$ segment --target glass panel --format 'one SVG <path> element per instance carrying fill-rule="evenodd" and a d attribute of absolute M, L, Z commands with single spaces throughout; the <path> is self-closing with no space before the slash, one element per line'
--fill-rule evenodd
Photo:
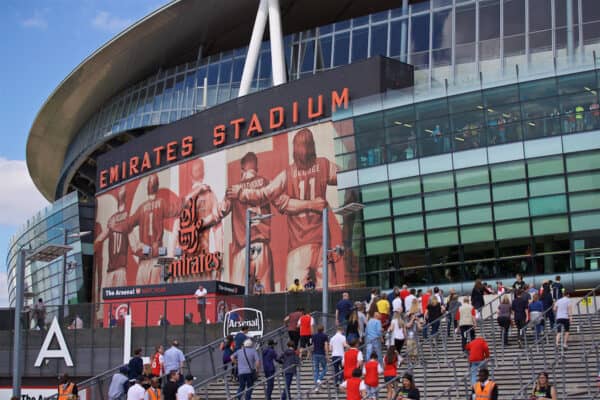
<path fill-rule="evenodd" d="M 321 70 L 330 68 L 331 64 L 332 46 L 332 39 L 331 35 L 326 37 L 319 37 L 317 40 L 317 54 L 316 56 L 317 70 Z"/>
<path fill-rule="evenodd" d="M 379 112 L 375 113 L 369 114 L 354 118 L 354 132 L 357 134 L 368 132 L 375 130 L 380 130 L 383 126 L 383 114 Z"/>
<path fill-rule="evenodd" d="M 568 176 L 568 188 L 570 192 L 596 189 L 600 189 L 600 171 L 595 173 L 589 173 L 573 176 Z"/>
<path fill-rule="evenodd" d="M 438 193 L 430 195 L 425 196 L 425 208 L 427 211 L 455 207 L 455 198 L 453 192 L 446 192 L 442 193 Z"/>
<path fill-rule="evenodd" d="M 387 220 L 380 221 L 366 222 L 364 224 L 365 237 L 370 237 L 388 235 L 392 234 L 391 221 Z"/>
<path fill-rule="evenodd" d="M 484 222 L 492 222 L 491 206 L 484 206 L 482 207 L 478 207 L 463 209 L 459 209 L 459 220 L 461 225 L 466 224 L 470 224 Z"/>
<path fill-rule="evenodd" d="M 530 178 L 535 177 L 550 175 L 556 174 L 563 173 L 563 162 L 562 157 L 555 157 L 551 158 L 547 158 L 534 160 L 528 160 L 528 174 Z"/>
<path fill-rule="evenodd" d="M 371 42 L 370 55 L 371 57 L 379 55 L 383 56 L 387 56 L 387 36 L 388 24 L 381 24 L 371 27 Z"/>
<path fill-rule="evenodd" d="M 524 101 L 541 98 L 556 96 L 557 92 L 556 82 L 555 78 L 550 78 L 546 79 L 540 80 L 530 82 L 520 83 L 520 96 L 522 101 Z"/>
<path fill-rule="evenodd" d="M 413 16 L 411 20 L 411 32 L 410 39 L 411 37 L 410 50 L 411 53 L 415 53 L 429 50 L 429 38 L 430 22 L 430 18 L 429 14 L 424 14 L 426 15 Z"/>
<path fill-rule="evenodd" d="M 594 192 L 590 193 L 569 194 L 569 199 L 570 211 L 576 211 L 599 209 L 600 207 L 600 192 Z"/>
<path fill-rule="evenodd" d="M 423 216 L 420 214 L 416 215 L 408 216 L 400 218 L 396 218 L 394 221 L 394 229 L 396 233 L 402 233 L 414 231 L 423 231 Z"/>
<path fill-rule="evenodd" d="M 527 188 L 525 182 L 520 182 L 522 183 L 518 183 L 499 185 L 494 185 L 492 189 L 493 193 L 493 197 L 495 202 L 506 200 L 516 199 L 521 198 L 527 197 Z"/>
<path fill-rule="evenodd" d="M 481 168 L 476 168 L 456 171 L 456 187 L 463 187 L 489 183 L 489 179 L 488 170 L 486 166 Z"/>
<path fill-rule="evenodd" d="M 491 201 L 489 188 L 487 186 L 482 188 L 467 189 L 459 190 L 458 193 L 458 202 L 459 206 L 463 206 L 477 204 L 488 203 Z"/>
<path fill-rule="evenodd" d="M 448 100 L 449 106 L 452 113 L 459 113 L 467 111 L 479 110 L 483 109 L 483 104 L 482 95 L 480 91 L 468 94 L 450 97 Z"/>
<path fill-rule="evenodd" d="M 452 173 L 442 173 L 444 174 L 429 175 L 423 177 L 423 191 L 428 192 L 453 188 L 454 186 Z"/>
<path fill-rule="evenodd" d="M 565 189 L 565 181 L 563 176 L 558 177 L 548 178 L 542 179 L 530 180 L 529 183 L 530 196 L 541 196 L 551 194 L 560 193 L 564 193 Z"/>
<path fill-rule="evenodd" d="M 509 219 L 528 217 L 529 215 L 529 206 L 527 201 L 519 201 L 517 202 L 506 203 L 498 204 L 494 205 L 494 216 L 497 221 Z"/>
<path fill-rule="evenodd" d="M 363 217 L 365 220 L 372 219 L 381 218 L 390 216 L 390 206 L 388 201 L 384 202 L 366 205 L 363 211 Z"/>
<path fill-rule="evenodd" d="M 566 163 L 567 171 L 570 172 L 598 169 L 600 168 L 600 152 L 588 152 L 590 153 L 575 154 L 567 155 Z"/>
<path fill-rule="evenodd" d="M 368 202 L 385 199 L 389 197 L 388 185 L 385 182 L 384 184 L 380 184 L 361 187 L 362 199 L 363 202 Z"/>
<path fill-rule="evenodd" d="M 428 247 L 436 247 L 450 245 L 454 245 L 458 244 L 458 234 L 456 228 L 452 229 L 443 230 L 435 231 L 430 231 L 427 233 L 428 243 Z"/>
<path fill-rule="evenodd" d="M 378 239 L 374 239 L 366 240 L 366 251 L 367 255 L 382 254 L 393 252 L 393 243 L 392 238 L 380 238 Z"/>
<path fill-rule="evenodd" d="M 568 221 L 566 216 L 556 216 L 552 217 L 548 217 L 544 218 L 533 219 L 532 223 L 533 227 L 533 234 L 537 236 L 546 234 L 568 232 Z"/>
<path fill-rule="evenodd" d="M 349 45 L 350 41 L 348 31 L 343 33 L 335 35 L 334 58 L 334 66 L 344 65 L 348 64 L 349 58 Z"/>
<path fill-rule="evenodd" d="M 420 233 L 416 233 L 414 234 L 400 235 L 396 236 L 395 243 L 396 241 L 396 250 L 401 251 L 417 249 L 425 248 L 424 234 Z"/>
<path fill-rule="evenodd" d="M 571 226 L 573 231 L 580 231 L 587 230 L 600 229 L 600 212 L 592 212 L 594 213 L 577 214 L 571 216 Z"/>
<path fill-rule="evenodd" d="M 521 179 L 525 178 L 525 166 L 523 162 L 514 162 L 509 164 L 493 165 L 491 166 L 491 170 L 492 182 L 502 182 L 514 180 Z"/>
<path fill-rule="evenodd" d="M 467 43 L 471 43 L 475 42 L 475 5 L 470 5 L 462 7 L 456 7 L 456 44 L 458 45 Z"/>
<path fill-rule="evenodd" d="M 477 226 L 461 227 L 461 243 L 473 243 L 477 242 L 493 240 L 493 229 L 492 225 L 479 225 Z"/>
<path fill-rule="evenodd" d="M 335 153 L 338 154 L 342 154 L 355 151 L 356 149 L 355 144 L 355 140 L 354 136 L 350 136 L 348 137 L 338 138 L 334 141 L 335 149 Z"/>
<path fill-rule="evenodd" d="M 401 215 L 413 213 L 422 211 L 422 201 L 420 196 L 416 197 L 399 199 L 393 201 L 393 205 L 394 215 Z"/>
<path fill-rule="evenodd" d="M 368 28 L 352 30 L 352 62 L 359 60 L 366 59 L 368 56 Z"/>
<path fill-rule="evenodd" d="M 405 196 L 413 194 L 421 193 L 421 188 L 419 178 L 413 178 L 397 181 L 391 183 L 392 197 L 398 197 Z"/>
<path fill-rule="evenodd" d="M 596 82 L 596 74 L 594 71 L 582 73 L 558 77 L 558 93 L 562 95 L 563 94 L 574 93 L 580 93 L 588 91 L 591 89 L 595 89 L 597 85 Z"/>
<path fill-rule="evenodd" d="M 354 153 L 350 153 L 348 154 L 343 155 L 339 156 L 336 156 L 336 163 L 342 171 L 348 170 L 351 169 L 355 169 L 357 168 L 356 159 L 356 154 Z"/>
<path fill-rule="evenodd" d="M 427 230 L 432 229 L 458 225 L 457 224 L 456 213 L 455 209 L 450 211 L 446 211 L 434 213 L 430 213 L 426 214 L 426 220 Z"/>
<path fill-rule="evenodd" d="M 492 106 L 496 106 L 506 104 L 515 103 L 519 101 L 519 94 L 517 85 L 511 85 L 507 86 L 504 86 L 492 89 L 485 90 L 483 93 L 484 100 L 487 107 Z"/>
<path fill-rule="evenodd" d="M 567 206 L 566 205 L 566 195 L 558 195 L 556 196 L 550 196 L 539 198 L 533 198 L 529 199 L 530 212 L 532 216 L 552 214 L 562 213 L 566 213 Z"/>
<path fill-rule="evenodd" d="M 510 238 L 526 237 L 530 235 L 530 226 L 528 220 L 523 220 L 519 221 L 514 221 L 497 223 L 495 224 L 496 232 L 496 236 L 498 240 Z"/>

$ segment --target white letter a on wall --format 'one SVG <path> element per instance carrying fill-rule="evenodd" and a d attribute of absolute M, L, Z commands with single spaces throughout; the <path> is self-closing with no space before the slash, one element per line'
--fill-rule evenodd
<path fill-rule="evenodd" d="M 73 363 L 67 346 L 62 332 L 56 317 L 54 317 L 36 360 L 34 366 L 39 368 L 45 358 L 63 358 L 67 367 L 73 367 Z M 49 349 L 53 336 L 56 336 L 59 348 L 54 350 Z"/>

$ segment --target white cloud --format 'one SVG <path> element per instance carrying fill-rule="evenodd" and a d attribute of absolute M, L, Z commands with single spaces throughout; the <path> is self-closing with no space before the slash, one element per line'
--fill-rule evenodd
<path fill-rule="evenodd" d="M 41 194 L 34 185 L 29 175 L 25 161 L 21 160 L 10 160 L 0 157 L 0 182 L 2 182 L 2 193 L 0 196 L 0 225 L 5 225 L 18 227 L 24 224 L 27 219 L 31 217 L 48 204 L 48 202 Z"/>
<path fill-rule="evenodd" d="M 35 10 L 33 16 L 32 16 L 21 21 L 21 25 L 26 28 L 45 29 L 48 27 L 48 22 L 42 12 Z"/>
<path fill-rule="evenodd" d="M 96 15 L 92 21 L 92 25 L 94 28 L 112 33 L 116 33 L 121 31 L 133 23 L 133 20 L 112 15 L 108 12 L 104 11 L 98 11 Z"/>
<path fill-rule="evenodd" d="M 0 289 L 0 302 L 0 307 L 8 307 L 8 294 L 7 273 L 3 271 L 1 272 L 0 273 Z"/>

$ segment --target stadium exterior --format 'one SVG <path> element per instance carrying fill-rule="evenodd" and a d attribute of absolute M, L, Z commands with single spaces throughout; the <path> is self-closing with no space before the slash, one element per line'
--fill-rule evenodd
<path fill-rule="evenodd" d="M 337 201 L 341 206 L 348 197 L 364 204 L 349 244 L 358 264 L 358 279 L 345 280 L 345 284 L 388 287 L 405 282 L 415 286 L 450 285 L 466 290 L 477 276 L 489 281 L 509 279 L 518 271 L 536 283 L 560 273 L 568 287 L 593 287 L 599 282 L 600 224 L 600 82 L 596 51 L 600 49 L 600 5 L 594 0 L 523 0 L 339 1 L 331 2 L 280 0 L 279 5 L 284 53 L 273 55 L 269 41 L 257 49 L 258 59 L 249 90 L 254 97 L 272 86 L 279 56 L 285 60 L 285 77 L 298 88 L 311 82 L 310 75 L 343 71 L 343 66 L 381 55 L 412 65 L 409 88 L 387 90 L 358 98 L 350 93 L 348 106 L 318 118 L 319 124 L 333 124 L 337 133 L 329 139 L 337 169 Z M 60 227 L 82 231 L 90 229 L 93 212 L 108 189 L 102 187 L 100 165 L 134 151 L 137 144 L 201 115 L 238 97 L 258 1 L 181 1 L 174 1 L 124 31 L 80 64 L 49 97 L 34 121 L 27 144 L 27 163 L 35 185 L 53 204 L 45 217 L 34 217 L 11 242 L 7 259 L 10 303 L 14 305 L 16 253 L 23 246 L 37 247 L 47 241 L 63 242 Z M 97 262 L 91 244 L 82 243 L 73 251 L 75 275 L 69 279 L 67 299 L 74 303 L 95 300 L 92 287 Z M 28 266 L 27 283 L 37 296 L 60 304 L 59 288 L 63 272 L 53 263 Z M 195 155 L 205 158 L 235 151 L 236 143 Z M 258 154 L 260 141 L 249 141 L 243 146 Z M 306 123 L 272 133 L 274 137 L 311 124 Z M 54 209 L 66 210 L 79 203 L 78 211 L 53 213 Z M 239 115 L 226 115 L 224 122 Z"/>

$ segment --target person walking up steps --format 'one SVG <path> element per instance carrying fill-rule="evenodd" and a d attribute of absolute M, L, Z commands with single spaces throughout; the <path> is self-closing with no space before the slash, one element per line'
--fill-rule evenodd
<path fill-rule="evenodd" d="M 383 369 L 379 363 L 378 358 L 376 353 L 372 353 L 370 359 L 364 364 L 363 368 L 364 382 L 366 386 L 367 398 L 370 400 L 376 400 L 378 397 L 378 393 L 379 375 L 383 373 Z"/>

